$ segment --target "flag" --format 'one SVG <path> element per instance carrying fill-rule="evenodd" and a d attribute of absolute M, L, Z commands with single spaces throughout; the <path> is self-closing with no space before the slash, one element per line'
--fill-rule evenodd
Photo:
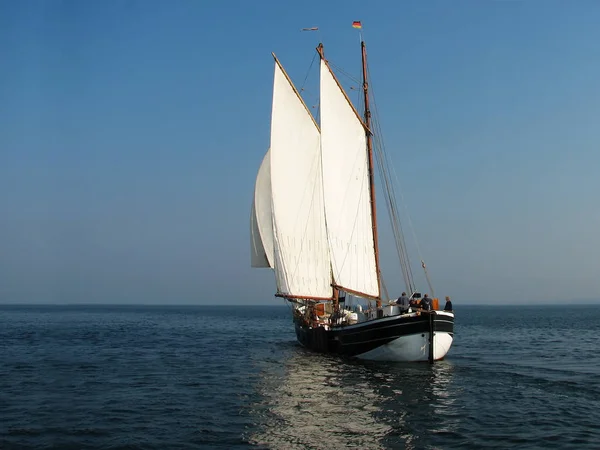
<path fill-rule="evenodd" d="M 302 28 L 301 32 L 302 31 L 317 31 L 318 29 L 318 27 L 311 27 L 309 28 Z"/>
<path fill-rule="evenodd" d="M 354 28 L 361 29 L 362 27 L 361 22 L 359 21 L 354 21 L 352 25 Z"/>

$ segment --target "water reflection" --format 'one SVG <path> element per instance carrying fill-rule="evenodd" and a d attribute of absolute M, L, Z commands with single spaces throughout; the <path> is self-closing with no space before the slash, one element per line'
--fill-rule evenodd
<path fill-rule="evenodd" d="M 263 370 L 264 375 L 257 387 L 258 401 L 249 407 L 256 424 L 248 438 L 251 443 L 275 449 L 313 448 L 318 449 L 357 448 L 366 449 L 405 448 L 409 449 L 435 446 L 435 434 L 453 434 L 456 411 L 452 408 L 458 396 L 452 387 L 453 365 L 449 362 L 440 362 L 432 366 L 428 364 L 390 364 L 344 360 L 312 353 L 294 346 L 283 359 L 269 363 Z"/>

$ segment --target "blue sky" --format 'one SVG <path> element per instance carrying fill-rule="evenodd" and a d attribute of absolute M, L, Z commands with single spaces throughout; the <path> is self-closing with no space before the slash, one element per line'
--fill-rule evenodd
<path fill-rule="evenodd" d="M 357 32 L 350 24 L 361 19 L 368 47 L 372 82 L 388 152 L 401 179 L 402 190 L 438 295 L 451 295 L 457 303 L 525 303 L 600 298 L 600 127 L 596 126 L 600 111 L 600 3 L 593 1 L 485 1 L 373 2 L 365 9 L 364 2 L 186 1 L 129 1 L 93 2 L 65 1 L 4 1 L 0 5 L 0 303 L 274 303 L 274 280 L 271 272 L 249 268 L 248 222 L 255 175 L 268 143 L 274 50 L 296 83 L 302 84 L 320 39 L 331 61 L 358 77 L 360 64 Z M 389 232 L 383 227 L 381 248 L 387 283 L 395 295 L 403 287 Z M 320 33 L 300 33 L 301 27 L 319 26 Z"/>

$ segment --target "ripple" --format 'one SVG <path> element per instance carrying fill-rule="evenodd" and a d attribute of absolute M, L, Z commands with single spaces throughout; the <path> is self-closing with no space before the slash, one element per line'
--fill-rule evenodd
<path fill-rule="evenodd" d="M 446 360 L 433 365 L 371 363 L 313 354 L 297 345 L 287 309 L 274 308 L 28 307 L 0 307 L 0 334 L 3 362 L 0 368 L 0 449 L 52 448 L 270 448 L 360 448 L 364 449 L 405 448 L 600 448 L 600 376 L 594 327 L 600 318 L 600 308 L 571 311 L 570 329 L 555 311 L 537 311 L 536 320 L 528 320 L 528 309 L 478 308 L 457 314 L 457 341 Z"/>

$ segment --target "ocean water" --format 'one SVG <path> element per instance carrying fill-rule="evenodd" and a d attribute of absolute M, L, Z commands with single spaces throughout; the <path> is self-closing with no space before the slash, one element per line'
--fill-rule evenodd
<path fill-rule="evenodd" d="M 600 306 L 549 307 L 472 307 L 456 305 L 456 341 L 444 362 L 410 364 L 366 363 L 310 353 L 297 345 L 289 312 L 286 307 L 0 306 L 0 449 L 209 449 L 213 448 L 332 449 L 558 448 L 600 449 L 600 353 L 598 349 Z"/>

